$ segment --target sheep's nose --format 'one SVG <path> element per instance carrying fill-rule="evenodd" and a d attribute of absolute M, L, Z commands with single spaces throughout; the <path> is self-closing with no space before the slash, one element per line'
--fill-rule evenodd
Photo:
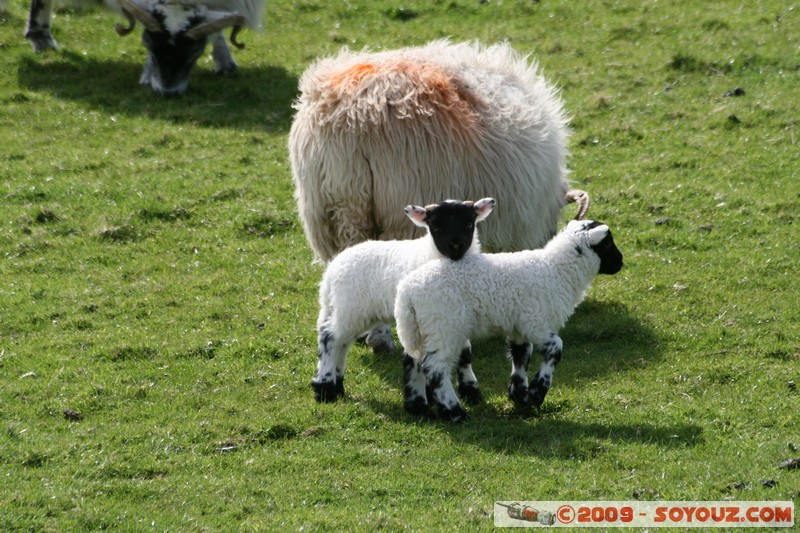
<path fill-rule="evenodd" d="M 464 246 L 460 243 L 451 243 L 449 247 L 450 251 L 452 254 L 460 256 L 463 252 L 464 250 Z"/>
<path fill-rule="evenodd" d="M 450 243 L 448 250 L 448 255 L 450 259 L 458 260 L 465 255 L 466 249 L 465 245 L 461 243 Z"/>

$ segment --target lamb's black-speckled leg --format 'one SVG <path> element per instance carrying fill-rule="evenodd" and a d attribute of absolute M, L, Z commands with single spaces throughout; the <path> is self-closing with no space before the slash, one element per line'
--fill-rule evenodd
<path fill-rule="evenodd" d="M 407 353 L 403 353 L 403 360 L 404 390 L 404 409 L 411 414 L 415 416 L 423 416 L 427 418 L 432 418 L 432 413 L 428 399 L 428 393 L 425 377 L 419 362 L 417 361 Z"/>
<path fill-rule="evenodd" d="M 366 338 L 367 345 L 370 346 L 375 354 L 393 353 L 397 348 L 397 347 L 392 337 L 391 327 L 386 324 L 380 324 L 371 329 Z"/>
<path fill-rule="evenodd" d="M 509 339 L 507 341 L 508 355 L 512 362 L 512 372 L 508 386 L 508 397 L 517 404 L 526 404 L 528 391 L 528 369 L 532 352 L 532 344 L 528 343 L 519 344 Z"/>
<path fill-rule="evenodd" d="M 478 382 L 472 368 L 472 352 L 470 344 L 468 340 L 460 354 L 457 369 L 458 393 L 460 398 L 467 403 L 471 405 L 475 405 L 483 401 L 483 395 L 479 388 Z"/>
<path fill-rule="evenodd" d="M 458 357 L 458 352 L 448 353 L 440 353 L 436 351 L 426 353 L 422 366 L 422 371 L 431 390 L 431 395 L 435 403 L 439 406 L 441 417 L 451 421 L 463 421 L 469 418 L 459 401 L 451 380 L 452 369 Z"/>
<path fill-rule="evenodd" d="M 319 328 L 318 335 L 318 362 L 317 369 L 311 383 L 317 402 L 334 402 L 345 394 L 343 382 L 345 360 L 349 345 L 342 345 L 333 332 L 324 326 Z"/>
<path fill-rule="evenodd" d="M 543 361 L 535 378 L 529 387 L 526 402 L 535 407 L 541 406 L 551 386 L 554 369 L 562 357 L 563 345 L 561 338 L 556 333 L 551 333 L 549 339 L 539 346 L 539 350 L 543 357 Z"/>

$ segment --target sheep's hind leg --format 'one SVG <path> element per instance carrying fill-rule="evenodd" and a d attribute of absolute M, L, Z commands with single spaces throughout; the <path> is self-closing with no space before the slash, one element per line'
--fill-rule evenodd
<path fill-rule="evenodd" d="M 454 422 L 467 420 L 469 417 L 458 400 L 451 379 L 452 366 L 448 362 L 450 357 L 440 357 L 437 351 L 426 353 L 422 366 L 426 381 L 430 387 L 432 399 L 440 408 L 440 413 L 443 418 Z"/>
<path fill-rule="evenodd" d="M 366 344 L 372 348 L 374 353 L 393 353 L 396 349 L 396 345 L 392 337 L 391 327 L 386 324 L 379 324 L 372 329 L 368 334 L 366 338 Z"/>
<path fill-rule="evenodd" d="M 403 359 L 404 381 L 404 409 L 411 414 L 415 416 L 423 416 L 427 418 L 432 417 L 425 377 L 420 363 L 407 353 L 403 353 Z"/>
<path fill-rule="evenodd" d="M 508 386 L 508 397 L 517 404 L 524 405 L 528 403 L 528 368 L 532 353 L 532 344 L 528 343 L 523 343 L 519 344 L 509 339 L 507 341 L 508 355 L 512 362 L 512 372 Z"/>
<path fill-rule="evenodd" d="M 471 405 L 475 405 L 483 401 L 483 395 L 479 388 L 478 382 L 472 368 L 472 356 L 471 343 L 467 341 L 459 356 L 457 372 L 458 386 L 458 395 L 467 403 Z"/>
<path fill-rule="evenodd" d="M 316 372 L 312 381 L 316 402 L 333 402 L 344 395 L 344 365 L 348 346 L 341 344 L 341 340 L 327 327 L 320 327 L 318 335 L 318 363 Z"/>
<path fill-rule="evenodd" d="M 543 361 L 532 384 L 529 386 L 526 402 L 535 407 L 542 405 L 546 395 L 550 388 L 552 383 L 553 370 L 560 360 L 562 355 L 563 345 L 561 338 L 554 333 L 551 333 L 548 339 L 540 345 L 540 351 L 543 356 Z"/>

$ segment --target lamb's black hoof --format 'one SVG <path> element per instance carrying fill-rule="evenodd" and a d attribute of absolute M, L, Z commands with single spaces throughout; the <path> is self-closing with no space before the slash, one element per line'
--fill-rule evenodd
<path fill-rule="evenodd" d="M 482 393 L 477 384 L 472 384 L 460 383 L 458 386 L 458 391 L 459 397 L 469 405 L 476 405 L 484 401 Z"/>
<path fill-rule="evenodd" d="M 412 400 L 406 400 L 404 403 L 404 410 L 414 416 L 421 416 L 429 419 L 433 417 L 433 414 L 429 406 L 422 397 L 417 397 Z"/>
<path fill-rule="evenodd" d="M 542 405 L 544 401 L 546 395 L 548 391 L 545 388 L 544 390 L 532 387 L 528 391 L 526 399 L 526 404 L 534 407 L 538 407 Z"/>
<path fill-rule="evenodd" d="M 508 387 L 508 396 L 516 405 L 529 405 L 529 401 L 528 397 L 529 393 L 529 389 L 526 387 L 523 379 L 516 375 L 511 378 Z"/>
<path fill-rule="evenodd" d="M 337 383 L 327 382 L 322 383 L 312 382 L 311 384 L 314 391 L 315 401 L 322 403 L 331 403 L 337 401 L 339 397 L 344 397 L 344 391 L 343 380 L 339 380 Z"/>

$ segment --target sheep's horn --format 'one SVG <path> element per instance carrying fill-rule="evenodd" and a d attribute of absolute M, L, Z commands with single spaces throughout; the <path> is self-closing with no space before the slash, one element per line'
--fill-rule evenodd
<path fill-rule="evenodd" d="M 590 201 L 588 193 L 581 190 L 574 189 L 566 192 L 566 199 L 569 204 L 574 202 L 578 204 L 578 212 L 575 217 L 575 220 L 581 220 L 585 215 L 588 210 Z"/>
<path fill-rule="evenodd" d="M 212 34 L 223 30 L 228 27 L 234 26 L 231 36 L 231 43 L 238 48 L 243 48 L 243 45 L 236 40 L 236 36 L 241 28 L 246 22 L 245 17 L 238 13 L 216 12 L 209 12 L 209 21 L 192 28 L 186 32 L 186 36 L 195 40 L 200 40 L 205 38 Z"/>
<path fill-rule="evenodd" d="M 163 31 L 161 25 L 145 7 L 133 0 L 119 0 L 119 4 L 123 12 L 129 20 L 132 17 L 142 23 L 143 26 L 148 30 L 152 32 L 159 32 Z M 117 31 L 120 35 L 124 35 L 127 33 L 120 33 L 118 29 Z M 131 31 L 133 28 L 133 24 L 131 24 Z"/>
<path fill-rule="evenodd" d="M 122 13 L 128 21 L 128 27 L 125 27 L 118 23 L 115 23 L 114 28 L 116 33 L 121 36 L 125 36 L 131 33 L 135 27 L 135 20 L 133 16 L 129 13 L 123 9 Z"/>
<path fill-rule="evenodd" d="M 245 49 L 245 44 L 237 41 L 237 37 L 239 32 L 241 31 L 242 27 L 241 25 L 237 25 L 233 27 L 230 36 L 230 43 L 238 49 L 241 50 Z"/>

